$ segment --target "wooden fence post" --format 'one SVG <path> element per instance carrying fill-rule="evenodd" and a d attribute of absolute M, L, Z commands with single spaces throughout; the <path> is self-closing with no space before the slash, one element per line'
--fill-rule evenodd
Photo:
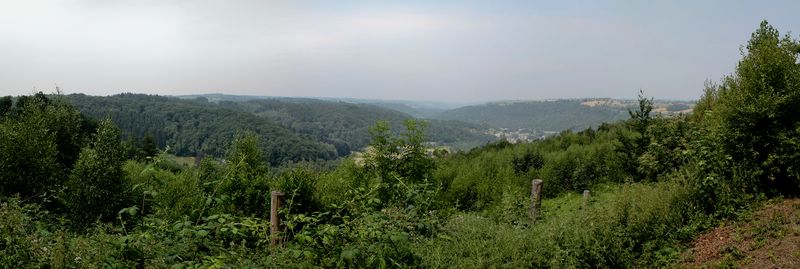
<path fill-rule="evenodd" d="M 530 217 L 532 221 L 536 221 L 540 213 L 541 209 L 541 193 L 543 181 L 539 179 L 532 180 L 531 195 L 531 203 L 529 213 Z"/>
<path fill-rule="evenodd" d="M 587 208 L 589 203 L 590 193 L 590 191 L 588 190 L 584 190 L 583 193 L 583 199 L 582 208 Z"/>
<path fill-rule="evenodd" d="M 270 224 L 271 222 L 270 231 L 270 246 L 274 247 L 280 240 L 278 234 L 280 231 L 280 221 L 279 210 L 283 202 L 284 192 L 278 191 L 271 191 L 271 199 Z"/>

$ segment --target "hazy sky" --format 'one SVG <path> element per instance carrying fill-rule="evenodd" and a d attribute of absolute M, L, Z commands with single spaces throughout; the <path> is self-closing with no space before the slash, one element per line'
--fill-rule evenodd
<path fill-rule="evenodd" d="M 706 79 L 716 80 L 732 72 L 740 56 L 739 50 L 764 18 L 784 33 L 793 30 L 800 32 L 800 1 L 442 1 L 338 1 L 62 0 L 0 0 L 0 94 L 30 94 L 34 88 L 50 93 L 58 84 L 65 93 L 81 92 L 98 96 L 126 92 L 165 94 L 219 93 L 280 96 L 315 96 L 454 101 L 591 97 L 634 98 L 639 88 L 657 98 L 697 99 Z"/>

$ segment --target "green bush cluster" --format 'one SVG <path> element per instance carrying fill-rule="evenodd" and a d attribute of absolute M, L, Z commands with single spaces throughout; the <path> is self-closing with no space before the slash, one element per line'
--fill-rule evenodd
<path fill-rule="evenodd" d="M 443 231 L 438 236 L 426 239 L 417 250 L 423 257 L 423 266 L 437 268 L 442 267 L 465 268 L 504 267 L 517 268 L 599 268 L 656 267 L 668 265 L 680 254 L 675 244 L 689 239 L 699 228 L 703 227 L 702 218 L 694 217 L 688 197 L 691 189 L 685 185 L 669 183 L 634 183 L 619 185 L 611 185 L 597 189 L 589 207 L 582 207 L 580 195 L 568 194 L 544 202 L 543 218 L 533 226 L 527 227 L 496 221 L 476 213 L 461 213 L 451 216 L 443 226 Z"/>

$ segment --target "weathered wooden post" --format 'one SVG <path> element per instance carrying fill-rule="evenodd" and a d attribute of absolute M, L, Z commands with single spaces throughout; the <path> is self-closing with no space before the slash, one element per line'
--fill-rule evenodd
<path fill-rule="evenodd" d="M 539 179 L 532 180 L 531 195 L 531 203 L 529 213 L 530 217 L 532 221 L 536 221 L 538 217 L 541 210 L 541 193 L 543 181 Z"/>
<path fill-rule="evenodd" d="M 588 190 L 584 190 L 583 193 L 583 199 L 582 208 L 587 208 L 589 203 L 590 193 L 590 191 Z"/>
<path fill-rule="evenodd" d="M 280 231 L 280 223 L 279 210 L 283 202 L 284 192 L 278 191 L 271 191 L 271 199 L 270 224 L 271 222 L 270 231 L 270 246 L 275 246 L 280 240 L 278 234 Z"/>

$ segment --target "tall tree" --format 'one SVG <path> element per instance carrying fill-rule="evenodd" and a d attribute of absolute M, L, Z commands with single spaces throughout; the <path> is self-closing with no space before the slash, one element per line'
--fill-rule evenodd
<path fill-rule="evenodd" d="M 110 120 L 106 119 L 100 123 L 96 133 L 89 146 L 82 150 L 66 185 L 64 197 L 64 201 L 77 224 L 85 225 L 95 221 L 112 219 L 123 204 L 125 198 L 124 175 L 122 168 L 124 160 L 119 131 Z"/>
<path fill-rule="evenodd" d="M 13 101 L 11 96 L 6 96 L 1 98 L 0 99 L 0 119 L 1 119 L 7 116 L 11 111 L 13 105 Z"/>
<path fill-rule="evenodd" d="M 147 133 L 142 141 L 142 144 L 141 149 L 144 155 L 144 157 L 153 157 L 157 155 L 158 155 L 159 151 L 154 138 L 152 134 L 151 133 Z"/>
<path fill-rule="evenodd" d="M 252 132 L 247 132 L 239 134 L 233 142 L 226 159 L 226 171 L 221 187 L 222 193 L 226 193 L 230 199 L 228 204 L 226 210 L 246 215 L 264 216 L 267 214 L 269 191 L 270 193 L 269 176 L 269 167 L 264 160 L 258 136 Z"/>
<path fill-rule="evenodd" d="M 718 130 L 723 150 L 729 157 L 734 167 L 741 167 L 735 179 L 742 180 L 745 186 L 753 186 L 763 191 L 773 191 L 788 194 L 797 194 L 800 189 L 800 113 L 796 106 L 800 103 L 800 65 L 798 61 L 800 43 L 788 36 L 781 37 L 777 30 L 764 20 L 752 35 L 734 74 L 724 79 L 718 90 L 713 116 L 716 121 L 710 122 Z"/>
<path fill-rule="evenodd" d="M 0 186 L 0 192 L 8 194 L 17 193 L 26 198 L 36 196 L 41 197 L 59 188 L 68 174 L 78 156 L 84 137 L 81 127 L 82 123 L 80 115 L 73 107 L 60 96 L 51 99 L 40 92 L 33 96 L 20 96 L 12 112 L 6 112 L 8 116 L 0 119 Z"/>

